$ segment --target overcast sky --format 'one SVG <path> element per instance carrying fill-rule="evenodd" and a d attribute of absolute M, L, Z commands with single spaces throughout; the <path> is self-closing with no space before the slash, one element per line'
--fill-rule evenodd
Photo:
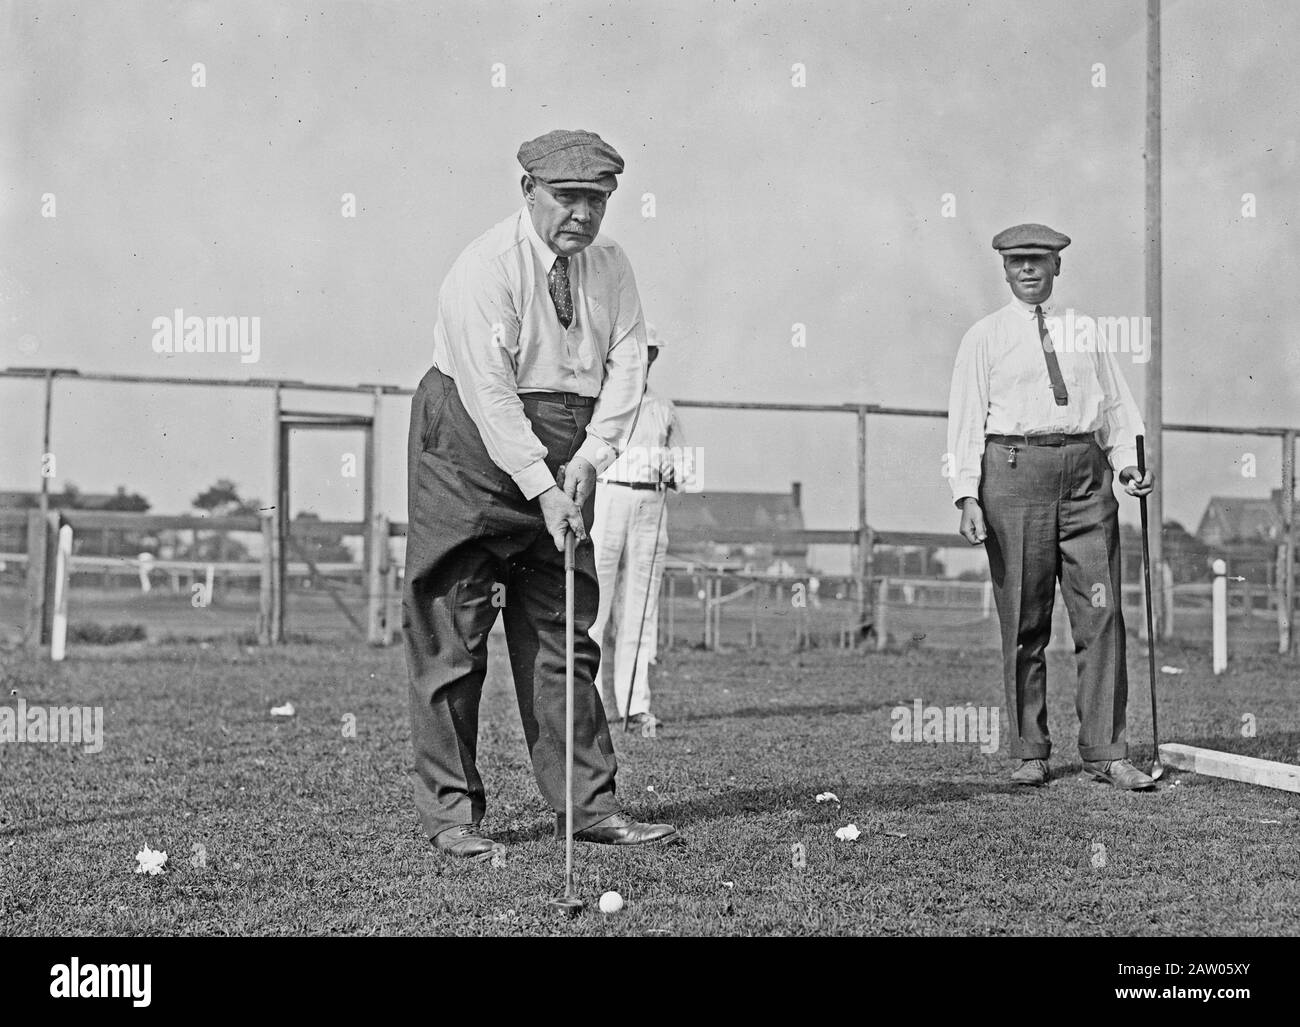
<path fill-rule="evenodd" d="M 668 344 L 652 379 L 671 398 L 945 406 L 955 348 L 966 328 L 1009 298 L 990 239 L 1001 227 L 1040 220 L 1072 236 L 1058 288 L 1071 307 L 1112 316 L 1143 313 L 1144 12 L 1141 3 L 704 3 L 339 3 L 42 3 L 5 3 L 0 51 L 0 366 L 50 366 L 129 373 L 415 385 L 430 363 L 436 289 L 458 251 L 519 205 L 519 142 L 558 126 L 599 131 L 628 163 L 604 226 L 631 257 L 647 314 Z M 1164 4 L 1165 417 L 1168 422 L 1282 426 L 1300 423 L 1300 365 L 1294 297 L 1300 262 L 1296 236 L 1300 6 L 1280 0 Z M 53 406 L 58 479 L 97 492 L 123 484 L 173 513 L 219 476 L 262 498 L 270 491 L 269 393 L 60 384 Z M 690 442 L 704 446 L 707 487 L 781 492 L 800 479 L 810 527 L 850 527 L 856 512 L 852 417 L 684 411 Z M 957 520 L 941 470 L 944 422 L 874 418 L 871 425 L 871 519 L 878 529 L 952 530 Z M 1265 495 L 1279 483 L 1279 442 L 1168 435 L 1166 514 L 1194 530 L 1210 494 Z M 186 314 L 260 316 L 262 352 L 255 366 L 225 354 L 156 355 L 150 344 L 154 317 Z M 294 506 L 341 518 L 360 516 L 359 481 L 341 478 L 341 460 L 360 440 L 304 437 L 294 469 Z M 0 380 L 0 488 L 38 488 L 40 388 Z M 404 519 L 406 401 L 391 400 L 380 422 L 384 508 Z M 298 393 L 285 400 L 295 409 L 364 409 L 366 404 Z M 1140 400 L 1145 366 L 1123 357 L 1124 372 Z M 342 194 L 356 194 L 357 217 L 341 217 Z M 1244 452 L 1256 455 L 1258 478 L 1241 476 Z M 806 325 L 806 347 L 791 346 L 792 325 Z M 56 217 L 42 217 L 43 196 L 54 193 Z"/>

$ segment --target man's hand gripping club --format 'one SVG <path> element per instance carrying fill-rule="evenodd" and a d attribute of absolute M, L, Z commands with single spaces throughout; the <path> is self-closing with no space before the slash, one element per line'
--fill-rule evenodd
<path fill-rule="evenodd" d="M 593 466 L 584 458 L 576 457 L 568 464 L 560 467 L 557 477 L 557 484 L 543 492 L 538 497 L 547 530 L 559 551 L 564 550 L 564 539 L 566 531 L 572 530 L 578 543 L 587 539 L 587 531 L 582 518 L 582 507 L 595 488 L 596 473 Z"/>

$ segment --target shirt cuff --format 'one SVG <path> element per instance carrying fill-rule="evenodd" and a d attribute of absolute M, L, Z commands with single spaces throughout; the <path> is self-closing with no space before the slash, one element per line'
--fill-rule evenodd
<path fill-rule="evenodd" d="M 588 434 L 586 438 L 575 455 L 575 457 L 581 457 L 592 465 L 597 475 L 603 473 L 615 460 L 617 455 L 614 449 L 593 435 Z"/>
<path fill-rule="evenodd" d="M 964 498 L 978 498 L 980 481 L 979 477 L 965 477 L 952 481 L 952 492 L 955 505 L 960 506 Z"/>
<path fill-rule="evenodd" d="M 1126 467 L 1131 466 L 1136 467 L 1138 463 L 1136 446 L 1118 445 L 1111 449 L 1108 458 L 1113 470 L 1117 474 Z"/>
<path fill-rule="evenodd" d="M 555 479 L 547 467 L 545 461 L 540 459 L 511 476 L 527 500 L 532 500 L 545 491 L 556 484 Z"/>

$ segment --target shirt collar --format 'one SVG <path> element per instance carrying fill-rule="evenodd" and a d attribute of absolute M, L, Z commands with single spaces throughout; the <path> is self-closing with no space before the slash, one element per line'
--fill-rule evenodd
<path fill-rule="evenodd" d="M 523 233 L 532 245 L 533 251 L 542 265 L 544 271 L 549 275 L 557 256 L 541 238 L 533 224 L 528 208 L 526 206 L 521 210 L 520 217 Z"/>
<path fill-rule="evenodd" d="M 1035 318 L 1035 305 L 1026 304 L 1013 294 L 1009 307 L 1017 312 L 1022 316 L 1029 319 Z M 1046 301 L 1041 304 L 1044 316 L 1049 317 L 1056 315 L 1064 308 L 1056 293 L 1054 292 Z"/>

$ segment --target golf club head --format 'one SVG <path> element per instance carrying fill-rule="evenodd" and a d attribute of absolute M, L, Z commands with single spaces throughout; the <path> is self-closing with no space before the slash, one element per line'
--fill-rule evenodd
<path fill-rule="evenodd" d="M 578 896 L 564 895 L 550 899 L 550 905 L 558 910 L 565 912 L 570 916 L 576 916 L 582 912 L 584 908 L 584 902 Z"/>
<path fill-rule="evenodd" d="M 1153 762 L 1149 776 L 1154 780 L 1158 780 L 1163 776 L 1165 769 L 1158 756 Z"/>

